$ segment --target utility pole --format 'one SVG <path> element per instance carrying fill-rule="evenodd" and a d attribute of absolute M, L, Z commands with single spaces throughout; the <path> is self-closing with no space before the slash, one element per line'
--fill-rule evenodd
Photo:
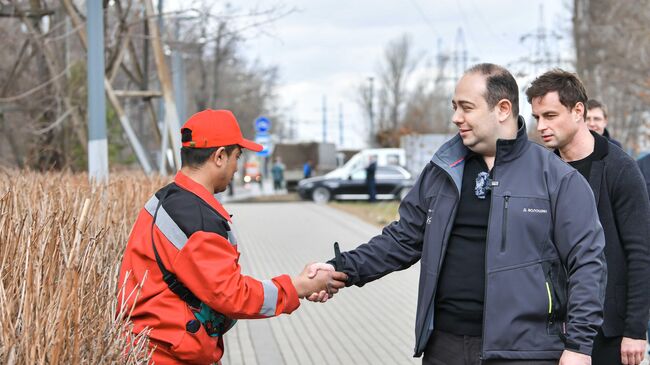
<path fill-rule="evenodd" d="M 106 110 L 104 90 L 105 69 L 104 64 L 104 27 L 102 1 L 86 0 L 88 47 L 87 56 L 88 118 L 89 141 L 88 146 L 88 166 L 89 178 L 97 182 L 106 182 L 108 178 L 108 147 L 106 133 Z"/>
<path fill-rule="evenodd" d="M 163 14 L 164 6 L 164 0 L 159 0 L 157 6 L 157 18 L 159 33 L 161 37 L 165 34 Z M 158 116 L 161 122 L 166 124 L 165 111 L 165 101 L 162 97 L 158 103 Z M 144 18 L 148 25 L 146 29 L 148 30 L 151 25 L 148 18 L 151 14 L 147 14 Z M 162 88 L 159 81 L 157 85 L 160 90 Z M 145 14 L 147 5 L 145 0 Z M 151 33 L 147 33 L 148 38 Z"/>
<path fill-rule="evenodd" d="M 462 26 L 457 29 L 456 39 L 453 57 L 454 71 L 454 82 L 457 82 L 461 75 L 467 68 L 468 54 L 463 30 Z"/>
<path fill-rule="evenodd" d="M 128 117 L 125 113 L 117 98 L 117 95 L 106 75 L 102 66 L 101 71 L 105 92 L 115 111 L 126 135 L 145 173 L 149 174 L 152 170 L 150 165 L 144 148 L 139 141 L 131 125 Z M 82 21 L 78 16 L 75 11 L 71 0 L 62 0 L 68 14 L 72 22 L 73 26 L 77 27 L 81 26 Z M 81 42 L 82 46 L 88 50 L 88 33 L 80 30 L 77 34 Z M 88 30 L 91 26 L 103 31 L 103 27 L 99 28 L 96 23 L 87 23 Z M 101 46 L 102 58 L 103 56 L 103 45 Z M 102 34 L 102 45 L 103 43 L 103 32 Z M 88 72 L 91 73 L 89 67 Z"/>
<path fill-rule="evenodd" d="M 445 76 L 445 69 L 448 59 L 449 61 L 449 56 L 443 53 L 442 46 L 442 39 L 438 36 L 437 43 L 437 53 L 436 57 L 437 69 L 437 74 L 435 82 L 436 88 L 449 78 Z"/>
<path fill-rule="evenodd" d="M 154 58 L 157 68 L 158 76 L 160 83 L 165 106 L 165 123 L 169 123 L 168 130 L 173 150 L 173 154 L 176 168 L 180 168 L 180 151 L 181 147 L 180 132 L 180 124 L 178 118 L 178 114 L 173 95 L 173 86 L 169 70 L 165 62 L 163 48 L 158 27 L 155 24 L 153 18 L 154 14 L 153 5 L 151 0 L 145 0 L 145 7 L 152 39 L 152 45 Z"/>
<path fill-rule="evenodd" d="M 369 94 L 369 111 L 368 109 L 369 115 L 369 143 L 370 147 L 374 147 L 375 143 L 374 113 L 374 79 L 371 75 L 369 78 L 368 76 L 369 88 L 368 90 Z"/>
<path fill-rule="evenodd" d="M 344 140 L 343 129 L 343 110 L 342 103 L 339 103 L 339 147 L 342 148 Z"/>
<path fill-rule="evenodd" d="M 327 96 L 323 95 L 322 102 L 322 142 L 326 144 L 327 138 L 327 114 L 326 97 Z"/>
<path fill-rule="evenodd" d="M 182 50 L 181 51 L 178 46 L 172 52 L 172 71 L 175 97 L 179 121 L 183 121 L 187 118 L 186 109 L 185 84 L 185 71 Z M 176 19 L 175 26 L 175 38 L 177 43 L 180 44 L 180 19 Z"/>

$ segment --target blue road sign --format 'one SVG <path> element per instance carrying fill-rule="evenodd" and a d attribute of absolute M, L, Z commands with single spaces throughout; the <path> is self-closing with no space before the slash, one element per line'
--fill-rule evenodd
<path fill-rule="evenodd" d="M 270 136 L 267 134 L 257 134 L 255 137 L 255 142 L 263 146 L 263 150 L 257 153 L 258 156 L 263 156 L 265 157 L 270 155 L 271 153 L 272 148 L 272 144 Z"/>
<path fill-rule="evenodd" d="M 262 117 L 258 117 L 255 121 L 255 131 L 258 133 L 265 133 L 269 131 L 271 127 L 271 123 L 269 119 L 265 117 L 261 116 Z"/>

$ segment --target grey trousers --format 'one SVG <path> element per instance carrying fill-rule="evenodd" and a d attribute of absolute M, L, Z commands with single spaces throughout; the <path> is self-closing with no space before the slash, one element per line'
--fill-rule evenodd
<path fill-rule="evenodd" d="M 480 359 L 481 349 L 481 337 L 461 336 L 439 331 L 434 331 L 425 349 L 422 364 L 425 365 L 557 365 L 559 360 L 489 360 L 483 361 Z"/>

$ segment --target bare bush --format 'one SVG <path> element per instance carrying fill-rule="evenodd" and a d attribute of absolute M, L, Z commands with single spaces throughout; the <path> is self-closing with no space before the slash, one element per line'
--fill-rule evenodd
<path fill-rule="evenodd" d="M 112 175 L 110 185 L 95 186 L 88 183 L 88 176 L 84 174 L 76 175 L 64 172 L 42 174 L 28 171 L 0 170 L 0 280 L 0 363 L 17 364 L 32 364 L 39 363 L 60 364 L 147 363 L 149 354 L 146 338 L 127 336 L 131 323 L 116 319 L 118 272 L 121 258 L 131 227 L 140 207 L 153 192 L 164 183 L 163 178 L 151 178 L 144 175 L 124 172 Z"/>

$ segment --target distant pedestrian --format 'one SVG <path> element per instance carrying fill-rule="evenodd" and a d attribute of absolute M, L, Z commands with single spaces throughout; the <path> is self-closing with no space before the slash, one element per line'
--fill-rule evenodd
<path fill-rule="evenodd" d="M 608 124 L 608 116 L 607 107 L 602 103 L 594 99 L 589 99 L 586 104 L 587 110 L 587 115 L 586 120 L 588 128 L 593 131 L 605 137 L 612 143 L 621 148 L 623 147 L 620 142 L 611 137 L 609 132 L 606 127 Z"/>
<path fill-rule="evenodd" d="M 309 160 L 303 165 L 303 174 L 304 178 L 310 178 L 312 174 L 312 162 L 313 161 Z"/>
<path fill-rule="evenodd" d="M 285 167 L 282 162 L 280 157 L 277 157 L 273 166 L 271 170 L 273 181 L 274 191 L 281 190 L 283 188 Z"/>
<path fill-rule="evenodd" d="M 366 185 L 369 196 L 369 202 L 376 202 L 376 169 L 377 167 L 376 156 L 372 155 L 371 154 L 368 166 L 366 168 Z"/>

